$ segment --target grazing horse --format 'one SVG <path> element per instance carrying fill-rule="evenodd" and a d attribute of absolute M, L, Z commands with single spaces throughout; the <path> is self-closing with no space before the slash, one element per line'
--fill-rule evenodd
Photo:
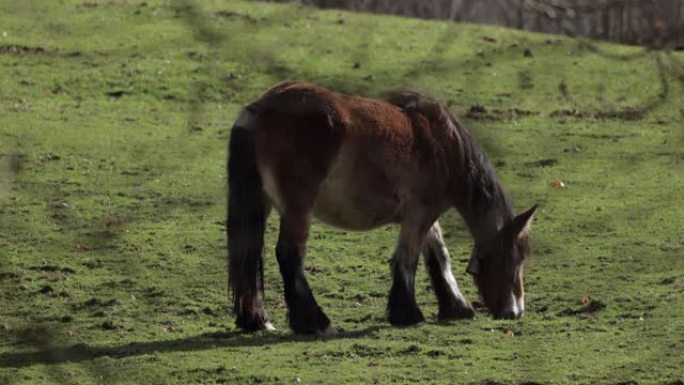
<path fill-rule="evenodd" d="M 304 259 L 312 216 L 335 227 L 354 230 L 366 230 L 390 223 L 400 224 L 400 233 L 391 264 L 393 282 L 389 293 L 387 309 L 390 324 L 398 326 L 412 325 L 425 320 L 415 300 L 414 282 L 419 255 L 423 254 L 428 273 L 439 304 L 438 320 L 474 318 L 473 308 L 461 293 L 451 270 L 450 259 L 437 218 L 448 209 L 454 206 L 464 218 L 475 244 L 467 269 L 473 276 L 484 303 L 495 318 L 517 318 L 524 312 L 523 263 L 530 253 L 528 231 L 536 206 L 517 217 L 491 165 L 465 128 L 440 104 L 417 93 L 402 92 L 382 101 L 337 93 L 312 84 L 287 82 L 277 85 L 242 110 L 231 131 L 228 166 L 229 182 L 228 222 L 229 280 L 237 326 L 246 330 L 273 329 L 260 300 L 263 289 L 263 254 L 265 223 L 272 207 L 281 214 L 276 254 L 283 281 L 290 326 L 294 332 L 304 334 L 326 334 L 335 332 L 328 318 L 317 304 L 304 273 Z"/>

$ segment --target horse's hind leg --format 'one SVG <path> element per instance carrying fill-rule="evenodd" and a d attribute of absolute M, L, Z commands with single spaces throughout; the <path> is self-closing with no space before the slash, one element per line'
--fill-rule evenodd
<path fill-rule="evenodd" d="M 302 334 L 332 334 L 336 330 L 331 326 L 330 321 L 317 304 L 304 273 L 304 261 L 309 228 L 308 214 L 300 210 L 286 210 L 281 216 L 280 232 L 276 250 L 276 254 L 284 284 L 284 292 L 289 314 L 289 320 L 290 326 L 295 333 Z"/>
<path fill-rule="evenodd" d="M 423 253 L 427 271 L 431 280 L 433 289 L 437 298 L 439 306 L 438 319 L 442 320 L 453 319 L 465 319 L 474 317 L 474 312 L 471 306 L 461 293 L 451 270 L 450 256 L 443 239 L 441 229 L 437 221 L 435 222 L 428 232 L 424 241 L 422 251 Z"/>
<path fill-rule="evenodd" d="M 255 215 L 251 223 L 261 228 L 243 232 L 233 230 L 232 234 L 237 234 L 243 239 L 247 240 L 246 244 L 241 244 L 239 239 L 233 239 L 234 243 L 233 247 L 238 250 L 242 248 L 249 250 L 246 254 L 251 258 L 233 258 L 229 264 L 230 278 L 233 287 L 234 299 L 233 306 L 236 317 L 236 325 L 240 328 L 248 331 L 263 330 L 275 330 L 264 309 L 261 296 L 263 292 L 263 244 L 265 224 L 271 210 L 270 203 L 264 200 L 262 216 Z M 235 256 L 239 257 L 240 253 L 234 251 Z"/>
<path fill-rule="evenodd" d="M 423 315 L 416 302 L 415 295 L 415 274 L 420 253 L 420 249 L 424 232 L 414 228 L 414 226 L 406 224 L 402 226 L 397 246 L 392 259 L 392 264 L 393 284 L 389 294 L 388 305 L 387 310 L 390 323 L 395 326 L 409 326 L 424 321 Z"/>

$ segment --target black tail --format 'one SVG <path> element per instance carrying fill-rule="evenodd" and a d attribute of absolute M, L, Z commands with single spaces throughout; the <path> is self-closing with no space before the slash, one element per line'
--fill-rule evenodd
<path fill-rule="evenodd" d="M 254 135 L 245 127 L 240 127 L 241 118 L 232 129 L 229 148 L 228 170 L 229 182 L 228 219 L 227 223 L 229 262 L 228 260 L 229 286 L 233 296 L 233 306 L 238 327 L 248 330 L 265 329 L 268 321 L 261 302 L 260 294 L 263 290 L 263 252 L 265 225 L 267 213 L 261 178 L 258 171 L 256 161 Z"/>

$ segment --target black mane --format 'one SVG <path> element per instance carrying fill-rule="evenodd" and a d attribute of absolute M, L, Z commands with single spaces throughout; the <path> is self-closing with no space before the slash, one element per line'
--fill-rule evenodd
<path fill-rule="evenodd" d="M 470 225 L 474 225 L 475 220 L 480 218 L 493 208 L 497 213 L 499 222 L 506 222 L 514 217 L 512 206 L 498 178 L 490 160 L 464 125 L 450 113 L 447 107 L 424 95 L 411 91 L 401 91 L 390 96 L 387 101 L 401 108 L 410 114 L 415 110 L 432 120 L 439 120 L 441 124 L 448 125 L 453 132 L 454 141 L 452 151 L 458 160 L 458 171 L 454 174 L 458 175 L 460 206 L 459 210 Z"/>

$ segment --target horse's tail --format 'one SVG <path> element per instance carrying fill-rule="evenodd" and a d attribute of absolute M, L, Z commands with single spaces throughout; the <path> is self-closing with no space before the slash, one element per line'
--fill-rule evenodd
<path fill-rule="evenodd" d="M 266 328 L 268 323 L 260 299 L 260 293 L 263 293 L 263 253 L 265 224 L 267 217 L 267 210 L 261 177 L 257 169 L 254 130 L 254 124 L 257 111 L 253 105 L 243 110 L 231 130 L 229 149 L 228 170 L 229 190 L 227 219 L 229 288 L 232 292 L 233 306 L 236 317 L 236 325 L 244 329 L 253 330 Z"/>

